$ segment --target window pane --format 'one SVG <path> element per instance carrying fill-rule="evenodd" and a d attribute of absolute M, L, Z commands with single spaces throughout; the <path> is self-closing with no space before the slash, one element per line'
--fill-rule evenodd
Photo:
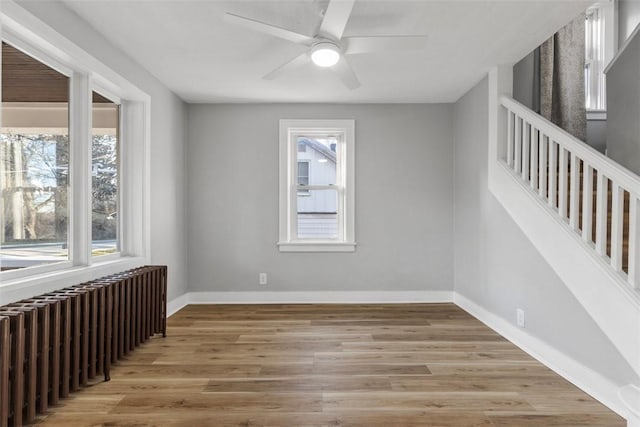
<path fill-rule="evenodd" d="M 298 185 L 309 185 L 309 162 L 307 161 L 298 161 L 298 180 L 297 178 Z"/>
<path fill-rule="evenodd" d="M 118 152 L 119 106 L 98 94 L 94 92 L 92 121 L 93 125 L 92 140 L 92 256 L 99 256 L 119 251 L 118 234 L 118 195 L 119 165 Z"/>
<path fill-rule="evenodd" d="M 309 190 L 307 195 L 298 194 L 297 201 L 297 234 L 299 239 L 336 239 L 338 235 L 337 204 L 337 191 L 333 189 L 321 190 Z"/>
<path fill-rule="evenodd" d="M 336 149 L 338 141 L 336 137 L 328 136 L 314 137 L 300 136 L 297 139 L 298 148 L 297 153 L 297 159 L 299 166 L 302 161 L 308 165 L 306 171 L 308 179 L 307 185 L 336 185 L 336 160 L 337 156 Z M 300 174 L 300 168 L 297 173 Z"/>
<path fill-rule="evenodd" d="M 2 42 L 2 127 L 0 135 L 0 188 L 2 195 L 0 202 L 0 270 L 8 270 L 68 260 L 68 229 L 69 139 L 68 124 L 69 78 L 8 44 Z"/>

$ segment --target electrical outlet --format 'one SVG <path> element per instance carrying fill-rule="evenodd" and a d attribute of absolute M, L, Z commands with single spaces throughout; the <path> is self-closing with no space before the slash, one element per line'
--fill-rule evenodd
<path fill-rule="evenodd" d="M 260 273 L 259 276 L 259 284 L 262 285 L 266 285 L 267 283 L 267 273 Z"/>
<path fill-rule="evenodd" d="M 517 326 L 524 328 L 525 326 L 525 315 L 524 310 L 520 309 L 518 309 L 516 310 Z"/>

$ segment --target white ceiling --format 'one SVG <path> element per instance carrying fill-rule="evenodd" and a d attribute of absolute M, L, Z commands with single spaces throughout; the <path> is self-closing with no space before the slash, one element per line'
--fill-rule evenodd
<path fill-rule="evenodd" d="M 104 0 L 63 0 L 67 5 L 115 45 L 136 60 L 184 100 L 193 103 L 226 102 L 323 102 L 354 103 L 453 102 L 480 80 L 494 64 L 516 62 L 587 6 L 588 2 L 579 0 L 561 1 L 557 0 L 539 1 L 508 0 L 496 1 L 425 1 L 357 0 L 343 36 L 382 35 L 428 35 L 427 48 L 423 52 L 356 55 L 348 58 L 363 86 L 353 91 L 346 88 L 330 70 L 318 68 L 311 64 L 292 70 L 273 81 L 262 80 L 262 76 L 303 51 L 305 47 L 224 22 L 223 15 L 227 11 L 310 35 L 314 35 L 328 0 L 197 1 L 193 0 L 137 1 Z"/>

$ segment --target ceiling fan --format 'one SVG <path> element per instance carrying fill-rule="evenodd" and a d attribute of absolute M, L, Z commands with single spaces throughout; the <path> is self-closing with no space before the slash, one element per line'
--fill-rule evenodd
<path fill-rule="evenodd" d="M 308 50 L 290 60 L 262 77 L 268 80 L 277 78 L 284 71 L 298 67 L 310 61 L 320 67 L 325 67 L 333 69 L 348 88 L 353 90 L 359 87 L 360 83 L 347 59 L 347 55 L 422 50 L 425 46 L 426 36 L 422 35 L 416 36 L 400 35 L 392 36 L 376 36 L 342 37 L 353 7 L 355 0 L 330 0 L 317 33 L 313 37 L 253 19 L 229 13 L 224 14 L 226 21 L 298 44 L 307 46 Z"/>

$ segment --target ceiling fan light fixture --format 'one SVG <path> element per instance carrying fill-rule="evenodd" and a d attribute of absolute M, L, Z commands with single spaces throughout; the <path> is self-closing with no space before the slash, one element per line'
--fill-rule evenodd
<path fill-rule="evenodd" d="M 311 58 L 314 64 L 320 67 L 330 67 L 336 64 L 339 60 L 341 55 L 340 50 L 336 44 L 328 42 L 320 42 L 313 46 L 311 53 Z"/>

